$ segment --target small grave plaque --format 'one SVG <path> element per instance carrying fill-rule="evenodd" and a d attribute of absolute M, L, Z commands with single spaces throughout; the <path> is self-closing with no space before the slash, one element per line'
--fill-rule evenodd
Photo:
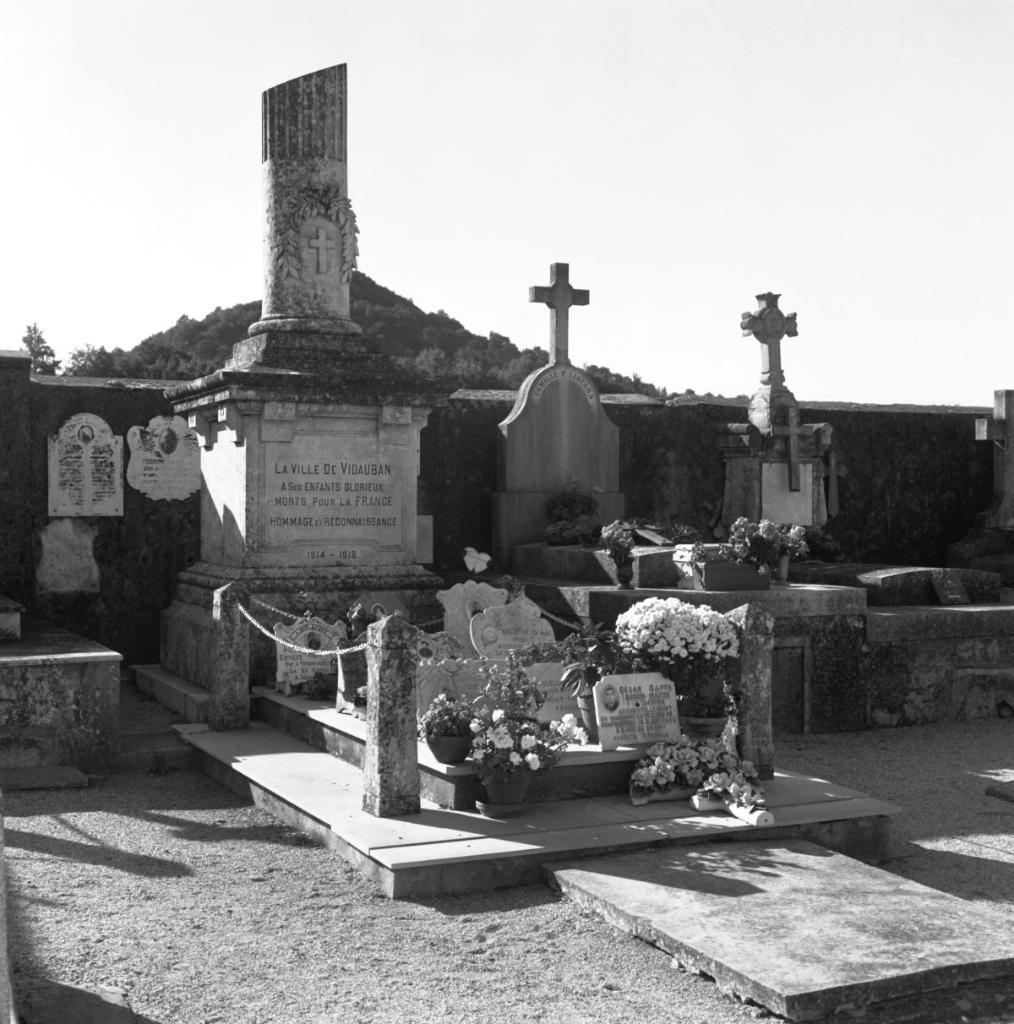
<path fill-rule="evenodd" d="M 527 607 L 516 603 L 489 608 L 472 618 L 470 625 L 470 635 L 473 646 L 479 654 L 494 659 L 503 659 L 511 651 L 534 644 L 552 642 L 554 638 L 553 630 L 547 621 Z"/>
<path fill-rule="evenodd" d="M 50 516 L 123 516 L 123 499 L 122 438 L 113 435 L 111 428 L 101 417 L 90 413 L 81 413 L 70 417 L 61 427 L 58 433 L 48 438 L 48 512 Z"/>
<path fill-rule="evenodd" d="M 960 578 L 948 573 L 942 569 L 932 569 L 931 574 L 931 583 L 941 605 L 965 605 L 970 604 L 970 598 Z"/>
<path fill-rule="evenodd" d="M 151 419 L 146 427 L 132 426 L 126 436 L 130 455 L 126 476 L 129 484 L 152 500 L 182 500 L 199 490 L 201 481 L 200 446 L 196 432 L 188 428 L 186 421 L 181 416 L 156 416 Z"/>
<path fill-rule="evenodd" d="M 450 659 L 436 662 L 421 662 L 417 670 L 417 698 L 419 715 L 423 714 L 437 694 L 444 693 L 453 698 L 463 697 L 472 702 L 484 692 L 485 681 L 480 672 L 478 663 L 474 661 L 458 661 Z"/>
<path fill-rule="evenodd" d="M 469 628 L 472 617 L 490 607 L 507 604 L 508 594 L 506 589 L 492 586 L 484 581 L 467 580 L 451 587 L 437 592 L 436 597 L 444 608 L 444 631 L 458 638 L 468 651 L 472 650 Z"/>
<path fill-rule="evenodd" d="M 526 672 L 529 678 L 544 695 L 545 700 L 536 713 L 539 722 L 548 723 L 555 721 L 561 721 L 564 715 L 571 714 L 577 716 L 578 711 L 575 697 L 570 691 L 563 688 L 560 681 L 564 666 L 559 662 L 545 662 L 526 666 Z"/>
<path fill-rule="evenodd" d="M 276 640 L 276 689 L 289 696 L 319 673 L 337 673 L 337 654 L 317 655 L 295 650 Z M 290 624 L 277 623 L 274 627 L 274 633 L 278 640 L 310 650 L 333 651 L 339 647 L 339 641 L 347 640 L 347 630 L 343 622 L 338 622 L 332 625 L 316 617 L 303 617 Z"/>
<path fill-rule="evenodd" d="M 632 746 L 677 738 L 680 733 L 677 703 L 673 683 L 659 672 L 605 676 L 594 686 L 594 698 L 598 723 L 599 739 L 603 751 L 616 749 L 621 746 Z"/>

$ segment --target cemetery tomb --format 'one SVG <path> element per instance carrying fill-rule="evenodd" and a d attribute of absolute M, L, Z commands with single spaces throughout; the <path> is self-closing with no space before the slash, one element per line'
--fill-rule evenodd
<path fill-rule="evenodd" d="M 604 523 L 623 516 L 623 496 L 619 489 L 619 431 L 603 410 L 597 388 L 589 376 L 569 362 L 569 308 L 589 303 L 588 293 L 570 286 L 568 264 L 557 263 L 550 266 L 551 285 L 531 289 L 530 299 L 550 306 L 550 362 L 523 381 L 510 414 L 499 424 L 498 483 L 494 499 L 494 534 L 496 559 L 501 566 L 511 567 L 515 545 L 541 542 L 548 522 L 544 505 L 550 497 L 575 485 L 582 491 L 595 494 Z"/>

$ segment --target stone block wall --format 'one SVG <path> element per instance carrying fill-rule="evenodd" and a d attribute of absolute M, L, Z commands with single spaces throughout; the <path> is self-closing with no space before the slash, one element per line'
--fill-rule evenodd
<path fill-rule="evenodd" d="M 145 426 L 153 416 L 171 414 L 163 393 L 165 382 L 107 381 L 59 377 L 30 377 L 28 359 L 0 358 L 0 429 L 9 442 L 0 461 L 0 527 L 4 531 L 0 552 L 0 591 L 21 602 L 33 613 L 122 653 L 127 663 L 158 660 L 159 612 L 170 603 L 177 573 L 198 558 L 199 498 L 153 501 L 123 481 L 123 516 L 49 518 L 48 509 L 48 440 L 70 416 L 86 411 L 102 417 L 120 438 L 134 425 Z M 124 470 L 130 455 L 124 442 Z"/>
<path fill-rule="evenodd" d="M 33 612 L 123 653 L 128 664 L 158 659 L 159 614 L 172 600 L 177 574 L 198 559 L 199 499 L 153 501 L 124 482 L 124 516 L 50 520 L 47 501 L 47 440 L 69 416 L 88 411 L 104 418 L 117 436 L 171 410 L 162 393 L 167 382 L 106 381 L 59 377 L 29 377 L 27 359 L 15 353 L 0 354 L 0 424 L 9 442 L 0 461 L 0 591 L 22 602 Z M 975 514 L 989 503 L 992 486 L 992 452 L 974 441 L 974 418 L 986 410 L 940 412 L 803 406 L 803 421 L 832 423 L 842 476 L 839 483 L 841 513 L 828 526 L 850 559 L 902 564 L 943 565 L 947 545 L 960 539 L 973 525 Z M 688 523 L 708 535 L 721 506 L 725 467 L 714 440 L 722 423 L 745 421 L 745 407 L 705 403 L 671 406 L 633 396 L 605 396 L 606 413 L 620 426 L 621 485 L 629 514 L 665 523 Z M 496 488 L 497 425 L 512 408 L 512 392 L 464 391 L 434 409 L 421 436 L 420 513 L 434 516 L 434 570 L 462 571 L 465 546 L 492 551 L 493 494 Z M 63 566 L 56 586 L 37 572 L 48 545 Z"/>

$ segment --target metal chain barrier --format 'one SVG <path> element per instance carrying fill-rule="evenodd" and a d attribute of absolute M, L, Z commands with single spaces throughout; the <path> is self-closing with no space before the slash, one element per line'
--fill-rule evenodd
<path fill-rule="evenodd" d="M 264 635 L 279 644 L 298 653 L 314 656 L 327 657 L 341 656 L 361 652 L 371 645 L 367 642 L 351 647 L 325 650 L 310 648 L 294 644 L 280 637 L 269 631 L 252 616 L 241 604 L 237 603 L 237 607 L 243 616 Z"/>
<path fill-rule="evenodd" d="M 290 612 L 277 608 L 258 598 L 251 596 L 251 603 L 255 604 L 283 617 L 296 621 L 301 617 Z"/>

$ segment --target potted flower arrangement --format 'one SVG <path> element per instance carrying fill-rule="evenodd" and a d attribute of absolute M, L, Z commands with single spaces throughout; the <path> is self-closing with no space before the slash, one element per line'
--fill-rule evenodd
<path fill-rule="evenodd" d="M 629 590 L 633 576 L 633 549 L 636 543 L 635 525 L 625 520 L 616 520 L 602 528 L 599 540 L 599 548 L 604 551 L 612 561 L 615 568 L 618 588 Z"/>
<path fill-rule="evenodd" d="M 464 761 L 470 751 L 472 740 L 471 724 L 474 714 L 471 702 L 462 697 L 452 697 L 440 692 L 432 701 L 419 720 L 419 732 L 437 761 L 443 764 L 454 764 Z"/>
<path fill-rule="evenodd" d="M 546 512 L 550 521 L 544 532 L 545 540 L 550 544 L 561 545 L 595 543 L 602 525 L 598 513 L 598 501 L 591 494 L 582 492 L 577 489 L 577 481 L 573 481 L 569 488 L 552 496 L 546 503 Z"/>
<path fill-rule="evenodd" d="M 488 799 L 479 805 L 480 811 L 496 816 L 520 809 L 534 773 L 553 767 L 561 751 L 571 743 L 584 743 L 588 739 L 572 714 L 564 716 L 562 721 L 543 726 L 535 716 L 541 696 L 516 658 L 510 654 L 503 665 L 483 662 L 481 669 L 485 682 L 483 694 L 476 700 L 476 709 L 470 725 L 472 735 L 471 756 Z"/>
<path fill-rule="evenodd" d="M 721 735 L 727 716 L 736 709 L 738 693 L 729 680 L 729 663 L 739 655 L 739 638 L 733 623 L 723 614 L 706 605 L 696 605 L 673 598 L 652 597 L 638 603 L 616 618 L 616 642 L 620 651 L 628 655 L 638 669 L 660 671 L 672 679 L 680 702 L 680 723 L 687 734 Z"/>
<path fill-rule="evenodd" d="M 754 565 L 761 573 L 769 574 L 775 569 L 783 579 L 787 577 L 788 562 L 792 557 L 805 558 L 808 552 L 804 527 L 798 525 L 776 524 L 766 519 L 755 523 L 744 517 L 740 517 L 731 524 L 728 540 L 722 545 L 732 559 L 742 564 Z"/>
<path fill-rule="evenodd" d="M 598 742 L 598 732 L 593 693 L 595 684 L 604 676 L 632 670 L 631 659 L 618 648 L 615 632 L 595 627 L 580 633 L 572 633 L 561 642 L 564 667 L 561 677 L 561 686 L 575 697 L 582 725 L 592 743 Z"/>
<path fill-rule="evenodd" d="M 765 810 L 763 792 L 757 781 L 758 776 L 753 764 L 709 741 L 696 742 L 682 737 L 674 742 L 660 742 L 652 745 L 634 767 L 629 784 L 631 804 L 640 805 L 656 800 L 670 800 L 689 799 L 697 810 L 726 810 L 756 826 L 773 824 L 773 816 Z"/>

